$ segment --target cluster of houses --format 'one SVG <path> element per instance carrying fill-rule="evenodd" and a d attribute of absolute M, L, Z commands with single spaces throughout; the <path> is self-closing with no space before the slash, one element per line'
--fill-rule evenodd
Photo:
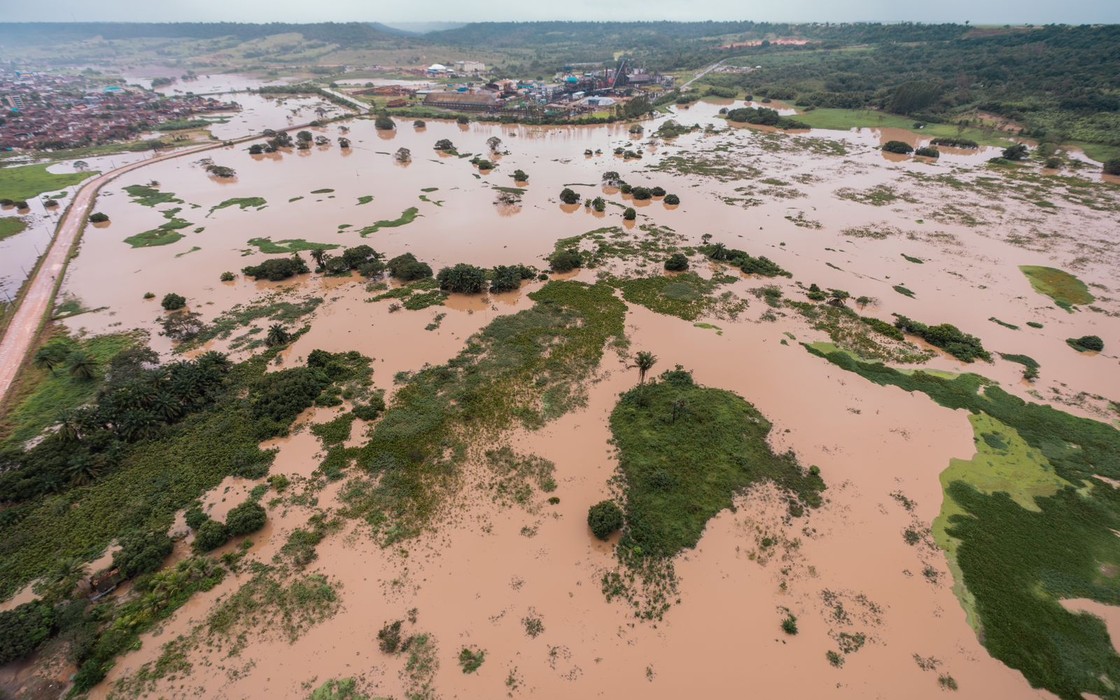
<path fill-rule="evenodd" d="M 138 88 L 125 88 L 94 82 L 82 76 L 21 72 L 0 68 L 0 149 L 58 149 L 88 146 L 132 137 L 166 123 L 191 120 L 202 114 L 239 110 L 239 105 L 206 97 L 189 95 L 169 97 Z"/>

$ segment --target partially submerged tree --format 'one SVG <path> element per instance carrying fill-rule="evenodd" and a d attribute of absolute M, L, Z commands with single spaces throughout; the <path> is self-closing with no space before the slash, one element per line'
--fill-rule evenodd
<path fill-rule="evenodd" d="M 644 381 L 649 370 L 657 363 L 657 357 L 648 351 L 639 351 L 635 356 L 636 365 L 639 370 L 640 378 L 640 384 L 644 384 Z"/>

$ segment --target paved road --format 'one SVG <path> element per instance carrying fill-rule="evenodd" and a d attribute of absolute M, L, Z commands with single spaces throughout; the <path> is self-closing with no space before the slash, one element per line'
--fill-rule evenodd
<path fill-rule="evenodd" d="M 709 66 L 685 83 L 679 88 L 682 90 L 688 88 L 692 83 L 708 74 L 710 72 L 720 66 L 725 60 L 721 60 Z"/>
<path fill-rule="evenodd" d="M 231 140 L 180 150 L 121 167 L 86 181 L 75 194 L 60 221 L 53 239 L 33 277 L 29 280 L 12 318 L 0 343 L 0 402 L 2 402 L 22 367 L 44 321 L 50 312 L 50 308 L 63 276 L 71 249 L 80 236 L 98 193 L 105 184 L 130 171 L 158 162 L 220 148 L 230 143 L 240 143 L 261 138 L 257 133 Z M 299 129 L 310 125 L 302 124 L 283 128 Z"/>

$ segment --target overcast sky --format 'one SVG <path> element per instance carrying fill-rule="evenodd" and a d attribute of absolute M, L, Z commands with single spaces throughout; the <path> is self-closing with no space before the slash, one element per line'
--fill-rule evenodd
<path fill-rule="evenodd" d="M 908 2 L 904 0 L 682 0 L 571 0 L 561 3 L 496 0 L 413 0 L 396 2 L 360 0 L 321 0 L 317 2 L 276 0 L 54 0 L 50 2 L 19 2 L 4 0 L 0 21 L 134 21 L 141 22 L 220 21 L 264 22 L 370 21 L 389 22 L 575 20 L 688 20 L 825 21 L 870 21 L 971 22 L 975 24 L 1040 23 L 1120 23 L 1120 0 L 943 0 Z"/>

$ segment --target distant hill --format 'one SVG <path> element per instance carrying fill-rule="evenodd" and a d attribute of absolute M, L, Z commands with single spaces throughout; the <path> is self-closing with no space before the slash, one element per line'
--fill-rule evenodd
<path fill-rule="evenodd" d="M 318 40 L 350 47 L 366 45 L 382 41 L 399 39 L 402 35 L 387 28 L 360 22 L 303 24 L 283 23 L 250 24 L 224 23 L 0 23 L 0 42 L 9 45 L 27 45 L 78 40 L 99 36 L 107 40 L 150 38 L 208 39 L 232 36 L 245 41 L 278 34 L 299 33 L 309 40 Z"/>
<path fill-rule="evenodd" d="M 467 26 L 467 23 L 461 22 L 396 22 L 388 24 L 378 23 L 373 23 L 373 26 L 386 31 L 410 35 L 424 34 L 455 29 L 462 27 Z"/>

